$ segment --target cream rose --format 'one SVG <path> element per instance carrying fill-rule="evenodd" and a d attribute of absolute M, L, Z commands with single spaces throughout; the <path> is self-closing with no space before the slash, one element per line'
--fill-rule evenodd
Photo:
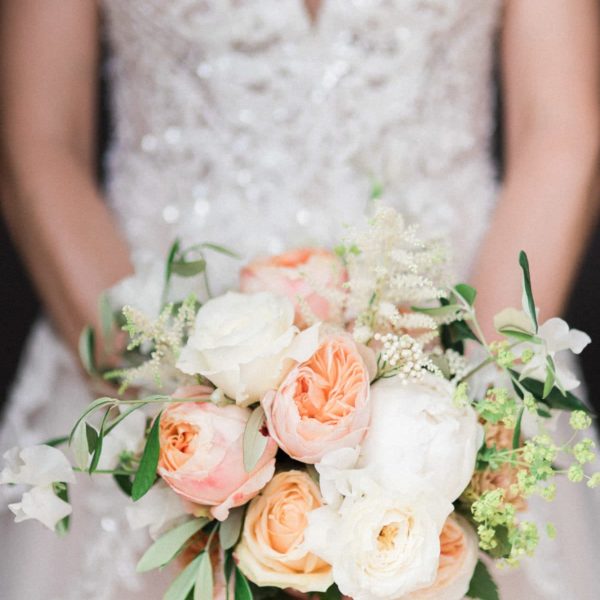
<path fill-rule="evenodd" d="M 269 431 L 280 447 L 293 458 L 305 463 L 316 463 L 327 453 L 342 447 L 355 447 L 361 442 L 367 430 L 370 418 L 369 385 L 370 377 L 366 364 L 355 342 L 348 336 L 332 336 L 324 339 L 315 353 L 306 361 L 292 369 L 277 391 L 267 392 L 262 401 Z"/>
<path fill-rule="evenodd" d="M 308 513 L 322 505 L 321 497 L 317 486 L 306 472 L 294 470 L 277 474 L 265 488 L 259 496 L 252 500 L 247 511 L 241 539 L 235 550 L 235 555 L 240 569 L 250 580 L 260 586 L 272 586 L 282 588 L 291 588 L 303 592 L 325 592 L 333 582 L 331 566 L 306 550 L 303 543 Z"/>
<path fill-rule="evenodd" d="M 478 539 L 475 532 L 465 519 L 457 515 L 452 515 L 447 519 L 440 536 L 440 556 L 439 565 L 435 582 L 430 586 L 417 591 L 407 596 L 405 600 L 462 600 L 467 592 L 478 560 Z"/>
<path fill-rule="evenodd" d="M 478 421 L 476 412 L 470 407 L 458 408 L 453 401 L 453 385 L 440 377 L 428 375 L 420 382 L 405 382 L 397 377 L 379 380 L 371 388 L 372 415 L 369 430 L 362 444 L 358 467 L 367 469 L 375 479 L 383 485 L 393 485 L 394 480 L 401 483 L 405 473 L 415 474 L 422 478 L 447 500 L 454 501 L 466 488 L 473 474 L 477 453 L 483 441 L 483 430 Z"/>
<path fill-rule="evenodd" d="M 294 325 L 294 307 L 287 298 L 267 292 L 244 294 L 230 292 L 222 296 L 209 300 L 198 311 L 194 331 L 180 355 L 177 366 L 182 372 L 193 375 L 201 374 L 239 404 L 245 406 L 259 400 L 266 391 L 277 387 L 293 365 L 310 357 L 318 345 L 318 326 L 312 327 L 300 333 Z"/>
<path fill-rule="evenodd" d="M 160 422 L 160 452 L 158 473 L 169 486 L 182 497 L 197 504 L 211 507 L 211 513 L 218 520 L 226 519 L 231 508 L 245 504 L 259 492 L 273 476 L 275 465 L 276 443 L 269 438 L 266 448 L 253 471 L 249 473 L 245 471 L 243 460 L 243 433 L 251 413 L 249 409 L 231 404 L 219 407 L 208 402 L 170 404 L 162 414 Z"/>
<path fill-rule="evenodd" d="M 403 490 L 387 490 L 369 478 L 365 472 L 354 471 L 351 485 L 339 508 L 325 506 L 311 512 L 305 535 L 306 548 L 332 565 L 334 579 L 342 593 L 358 600 L 401 598 L 416 590 L 430 585 L 435 581 L 440 555 L 440 533 L 447 517 L 453 509 L 451 503 L 432 491 L 420 487 L 420 482 L 407 476 Z"/>

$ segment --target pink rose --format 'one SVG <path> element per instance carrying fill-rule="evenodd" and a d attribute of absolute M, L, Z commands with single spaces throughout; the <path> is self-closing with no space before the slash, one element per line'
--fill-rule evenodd
<path fill-rule="evenodd" d="M 241 270 L 240 290 L 245 293 L 268 291 L 285 296 L 293 302 L 295 307 L 295 324 L 302 328 L 307 325 L 306 313 L 314 317 L 314 321 L 337 321 L 341 316 L 341 310 L 335 307 L 335 296 L 343 293 L 342 285 L 346 279 L 346 272 L 341 262 L 336 255 L 326 250 L 309 248 L 290 251 L 283 254 L 254 261 Z"/>
<path fill-rule="evenodd" d="M 370 421 L 370 403 L 369 399 L 370 379 L 368 369 L 357 346 L 349 336 L 327 337 L 311 358 L 293 369 L 276 391 L 267 391 L 262 401 L 269 432 L 283 450 L 293 458 L 306 463 L 318 463 L 327 452 L 341 448 L 357 446 L 363 439 Z"/>
<path fill-rule="evenodd" d="M 159 474 L 174 491 L 194 503 L 211 507 L 210 512 L 218 520 L 225 520 L 231 508 L 243 505 L 256 495 L 270 480 L 274 474 L 277 446 L 271 438 L 255 469 L 249 473 L 244 470 L 242 440 L 245 427 L 252 411 L 235 405 L 217 406 L 209 402 L 170 404 L 163 412 L 160 423 L 160 455 L 158 469 Z"/>

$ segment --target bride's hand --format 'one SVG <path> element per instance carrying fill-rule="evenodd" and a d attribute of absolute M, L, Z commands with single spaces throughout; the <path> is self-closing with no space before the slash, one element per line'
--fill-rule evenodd
<path fill-rule="evenodd" d="M 97 58 L 97 3 L 77 0 L 21 0 L 17 2 L 0 2 L 0 190 L 3 212 L 14 240 L 54 323 L 72 349 L 76 348 L 80 331 L 86 323 L 97 323 L 97 300 L 101 292 L 131 271 L 127 247 L 99 193 L 95 180 L 95 144 Z"/>

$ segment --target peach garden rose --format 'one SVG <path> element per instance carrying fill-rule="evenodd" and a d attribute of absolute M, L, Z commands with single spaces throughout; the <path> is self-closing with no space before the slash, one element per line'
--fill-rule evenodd
<path fill-rule="evenodd" d="M 277 391 L 267 392 L 262 401 L 269 432 L 283 450 L 293 458 L 305 463 L 318 463 L 327 452 L 341 448 L 357 446 L 362 440 L 368 428 L 371 414 L 369 394 L 370 374 L 358 347 L 350 336 L 326 336 L 313 356 L 293 369 L 284 380 Z"/>
<path fill-rule="evenodd" d="M 335 315 L 335 305 L 330 300 L 333 295 L 342 291 L 342 285 L 346 278 L 345 270 L 339 258 L 333 253 L 323 249 L 304 248 L 290 251 L 279 255 L 253 261 L 241 270 L 240 285 L 241 291 L 245 293 L 268 291 L 285 296 L 295 304 L 295 323 L 300 327 L 306 326 L 305 311 L 319 321 L 336 321 L 342 315 Z"/>
<path fill-rule="evenodd" d="M 307 523 L 307 514 L 322 505 L 321 497 L 317 486 L 306 472 L 295 470 L 278 473 L 258 496 L 252 500 L 247 511 L 241 539 L 235 550 L 235 557 L 242 572 L 252 581 L 260 586 L 272 586 L 282 588 L 292 588 L 301 592 L 324 592 L 332 585 L 333 579 L 331 567 L 325 562 L 309 552 L 304 547 L 304 533 Z"/>
<path fill-rule="evenodd" d="M 158 468 L 159 474 L 174 491 L 191 502 L 210 507 L 211 514 L 218 520 L 226 519 L 231 508 L 244 504 L 258 493 L 273 476 L 275 465 L 276 443 L 270 438 L 261 458 L 252 472 L 248 473 L 244 470 L 242 440 L 245 427 L 252 411 L 235 405 L 217 406 L 209 402 L 173 403 L 163 412 L 160 423 L 160 454 Z"/>

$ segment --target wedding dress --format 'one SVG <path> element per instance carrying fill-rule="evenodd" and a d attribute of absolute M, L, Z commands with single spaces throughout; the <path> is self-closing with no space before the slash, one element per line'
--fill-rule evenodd
<path fill-rule="evenodd" d="M 490 150 L 493 116 L 492 71 L 494 44 L 502 10 L 501 0 L 324 0 L 314 21 L 300 0 L 102 0 L 111 51 L 110 75 L 116 128 L 108 159 L 108 199 L 139 268 L 163 259 L 171 240 L 210 241 L 227 246 L 248 257 L 308 244 L 330 245 L 343 231 L 343 224 L 357 221 L 364 213 L 374 185 L 383 189 L 383 201 L 399 208 L 411 221 L 420 222 L 426 235 L 447 237 L 452 245 L 456 274 L 466 277 L 491 215 L 497 190 Z M 0 597 L 6 600 L 161 598 L 166 582 L 135 574 L 136 557 L 146 542 L 145 534 L 131 533 L 118 510 L 127 503 L 110 481 L 89 483 L 83 476 L 74 488 L 73 532 L 59 540 L 34 522 L 13 526 L 8 511 L 1 515 Z M 592 599 L 600 588 L 600 570 L 594 567 L 600 550 L 599 502 L 590 491 L 573 486 L 552 505 L 532 505 L 534 519 L 556 522 L 560 542 L 542 541 L 536 559 L 525 560 L 522 570 L 497 574 L 504 600 Z M 31 444 L 62 432 L 90 398 L 71 357 L 45 321 L 32 334 L 5 418 L 0 445 Z M 229 257 L 210 256 L 213 287 L 219 290 L 235 284 L 237 266 Z M 145 289 L 128 288 L 134 299 L 151 292 Z"/>

